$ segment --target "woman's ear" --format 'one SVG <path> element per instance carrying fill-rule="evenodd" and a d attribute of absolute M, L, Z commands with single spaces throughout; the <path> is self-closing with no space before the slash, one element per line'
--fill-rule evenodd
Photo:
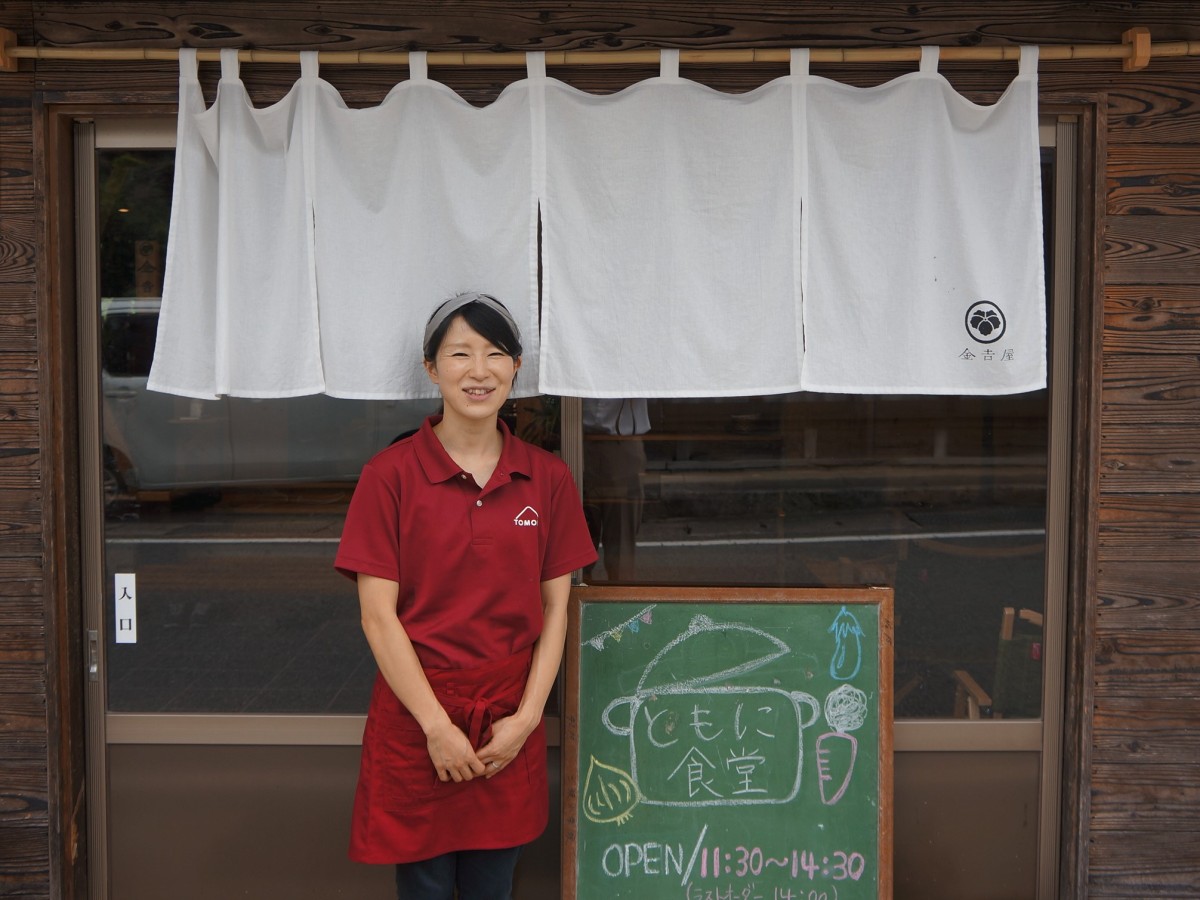
<path fill-rule="evenodd" d="M 432 383 L 436 385 L 439 383 L 438 380 L 436 365 L 433 361 L 427 359 L 423 361 L 424 367 L 427 374 Z"/>

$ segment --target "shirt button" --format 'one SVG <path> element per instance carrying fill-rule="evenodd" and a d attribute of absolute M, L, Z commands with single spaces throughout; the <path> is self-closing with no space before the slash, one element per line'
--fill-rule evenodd
<path fill-rule="evenodd" d="M 483 505 L 483 501 L 481 500 L 477 500 L 476 503 L 476 507 L 480 507 Z"/>
<path fill-rule="evenodd" d="M 468 477 L 466 473 L 462 473 L 460 476 L 461 478 L 465 480 Z"/>

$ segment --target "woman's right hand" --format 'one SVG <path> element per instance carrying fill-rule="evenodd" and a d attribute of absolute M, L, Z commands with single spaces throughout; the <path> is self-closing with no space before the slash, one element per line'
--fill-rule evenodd
<path fill-rule="evenodd" d="M 466 734 L 447 717 L 426 731 L 428 753 L 440 780 L 444 782 L 452 780 L 456 782 L 470 781 L 475 777 L 485 774 L 486 767 L 478 758 Z"/>

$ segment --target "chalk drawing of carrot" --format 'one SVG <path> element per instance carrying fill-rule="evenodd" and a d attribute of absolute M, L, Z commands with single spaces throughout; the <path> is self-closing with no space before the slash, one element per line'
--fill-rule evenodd
<path fill-rule="evenodd" d="M 816 749 L 819 785 L 822 802 L 826 805 L 834 805 L 841 799 L 850 785 L 857 755 L 858 743 L 856 738 L 847 732 L 856 730 L 864 723 L 867 713 L 867 694 L 851 685 L 843 684 L 831 691 L 825 700 L 824 713 L 827 723 L 834 730 L 821 735 L 816 742 Z"/>
<path fill-rule="evenodd" d="M 817 738 L 816 747 L 820 793 L 824 805 L 834 805 L 842 798 L 850 784 L 857 752 L 857 739 L 852 735 L 836 732 L 828 732 Z"/>

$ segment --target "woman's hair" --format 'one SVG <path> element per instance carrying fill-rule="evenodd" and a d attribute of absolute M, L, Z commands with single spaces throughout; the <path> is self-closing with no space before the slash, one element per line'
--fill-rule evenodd
<path fill-rule="evenodd" d="M 519 333 L 511 316 L 502 303 L 489 295 L 481 295 L 455 309 L 427 333 L 423 348 L 423 356 L 426 361 L 433 362 L 449 328 L 454 319 L 461 316 L 467 325 L 507 355 L 516 359 L 522 355 L 522 347 Z M 431 324 L 444 307 L 454 301 L 447 301 L 434 312 L 430 319 Z M 499 306 L 504 312 L 494 309 L 491 304 Z"/>

